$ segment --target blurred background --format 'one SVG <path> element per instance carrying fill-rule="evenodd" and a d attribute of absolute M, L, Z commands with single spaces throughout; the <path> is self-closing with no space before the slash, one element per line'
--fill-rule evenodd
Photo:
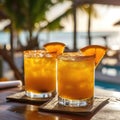
<path fill-rule="evenodd" d="M 95 44 L 105 46 L 108 48 L 108 52 L 96 70 L 96 86 L 104 87 L 106 89 L 112 89 L 120 91 L 120 86 L 119 88 L 120 82 L 120 0 L 105 0 L 107 1 L 99 0 L 56 0 L 0 0 L 0 80 L 13 80 L 17 79 L 24 80 L 23 59 L 23 51 L 31 49 L 43 49 L 43 45 L 48 42 L 58 41 L 59 42 L 64 42 L 66 45 L 66 51 L 76 51 L 85 46 Z"/>

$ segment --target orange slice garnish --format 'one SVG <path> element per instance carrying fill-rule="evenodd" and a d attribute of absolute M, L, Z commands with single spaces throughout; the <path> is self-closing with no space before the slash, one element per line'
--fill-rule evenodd
<path fill-rule="evenodd" d="M 86 56 L 89 55 L 95 55 L 95 65 L 97 68 L 97 66 L 100 62 L 101 60 L 104 56 L 107 50 L 107 48 L 99 45 L 89 45 L 91 46 L 87 46 L 79 50 Z"/>
<path fill-rule="evenodd" d="M 63 53 L 65 48 L 65 44 L 60 42 L 49 42 L 51 43 L 46 43 L 44 46 L 44 47 L 46 50 L 48 52 L 57 56 L 58 55 L 62 54 Z"/>

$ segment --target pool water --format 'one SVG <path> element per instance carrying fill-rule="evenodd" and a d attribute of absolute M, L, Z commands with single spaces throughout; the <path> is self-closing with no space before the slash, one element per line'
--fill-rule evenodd
<path fill-rule="evenodd" d="M 107 82 L 99 81 L 100 80 L 95 80 L 95 86 L 100 87 L 104 89 L 117 91 L 120 92 L 120 84 L 111 83 Z"/>

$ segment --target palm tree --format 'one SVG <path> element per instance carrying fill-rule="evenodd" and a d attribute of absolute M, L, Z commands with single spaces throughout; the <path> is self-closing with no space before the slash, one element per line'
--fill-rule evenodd
<path fill-rule="evenodd" d="M 9 26 L 10 26 L 10 31 L 11 35 L 10 39 L 11 43 L 11 52 L 13 56 L 13 42 L 14 38 L 13 37 L 16 32 L 19 39 L 19 34 L 20 30 L 24 30 L 28 32 L 29 33 L 27 37 L 28 41 L 28 44 L 25 49 L 33 49 L 33 47 L 37 46 L 38 48 L 38 44 L 36 44 L 38 35 L 37 33 L 35 37 L 33 34 L 33 31 L 36 30 L 35 25 L 35 23 L 42 22 L 46 22 L 47 24 L 47 28 L 50 29 L 62 28 L 59 21 L 61 20 L 55 20 L 54 22 L 54 26 L 52 22 L 50 24 L 46 18 L 46 13 L 50 8 L 58 3 L 63 1 L 64 0 L 60 0 L 53 2 L 55 1 L 49 0 L 41 0 L 43 1 L 37 0 L 36 1 L 30 0 L 19 0 L 21 1 L 15 0 L 2 0 L 4 1 L 0 1 L 2 9 L 1 8 L 2 13 L 3 11 L 7 17 L 7 19 L 10 19 L 11 23 Z M 13 58 L 12 56 L 10 57 L 8 52 L 7 51 L 3 52 L 3 50 L 0 50 L 0 53 L 3 57 L 9 64 L 14 71 L 17 79 L 23 79 L 19 77 L 22 75 L 15 65 L 12 58 Z M 46 29 L 45 25 L 42 29 Z M 35 46 L 33 45 L 35 42 Z"/>
<path fill-rule="evenodd" d="M 74 0 L 73 3 L 73 17 L 74 25 L 73 38 L 73 43 L 74 41 L 73 45 L 73 49 L 76 50 L 77 46 L 76 48 L 77 40 L 76 42 L 77 30 L 77 26 L 76 28 L 77 24 L 76 13 L 77 9 L 76 11 L 77 7 L 76 0 Z"/>
<path fill-rule="evenodd" d="M 92 9 L 92 5 L 90 3 L 88 10 L 89 14 L 88 15 L 88 44 L 91 45 L 91 15 Z"/>
<path fill-rule="evenodd" d="M 88 15 L 88 24 L 87 28 L 88 40 L 88 45 L 91 45 L 91 21 L 92 17 L 98 17 L 98 14 L 95 8 L 92 4 L 88 4 L 82 5 L 77 2 L 77 0 L 75 0 L 76 7 L 75 5 L 76 9 L 77 9 L 77 8 L 83 11 L 84 13 L 85 11 Z M 73 21 L 76 22 L 78 21 Z M 76 14 L 75 12 L 74 14 Z M 76 23 L 75 22 L 75 24 L 76 24 Z M 75 29 L 76 29 L 76 28 L 75 27 Z M 75 41 L 75 40 L 74 39 L 74 41 Z"/>
<path fill-rule="evenodd" d="M 74 4 L 72 4 L 70 8 L 69 8 L 62 14 L 53 20 L 49 22 L 46 16 L 46 12 L 50 10 L 51 8 L 52 7 L 58 4 L 58 3 L 66 1 L 67 0 L 55 0 L 57 1 L 49 0 L 29 0 L 3 0 L 1 1 L 2 7 L 2 9 L 1 9 L 6 15 L 11 22 L 10 28 L 11 34 L 11 48 L 13 45 L 13 36 L 16 32 L 17 33 L 17 37 L 19 40 L 19 32 L 22 30 L 24 30 L 28 32 L 27 40 L 28 42 L 27 46 L 22 46 L 23 49 L 21 50 L 29 49 L 33 49 L 36 47 L 38 47 L 37 39 L 40 32 L 46 29 L 47 30 L 51 30 L 60 29 L 64 27 L 60 24 L 60 20 L 65 17 L 72 14 L 74 10 L 74 14 L 75 15 L 76 11 L 75 13 L 76 8 L 81 8 L 79 9 L 86 11 L 84 12 L 88 13 L 87 9 L 83 6 L 74 6 Z M 35 24 L 38 23 L 44 23 L 42 22 L 47 23 L 43 26 L 39 26 L 38 30 L 37 28 L 36 30 Z M 74 49 L 76 49 L 76 40 L 74 40 Z M 35 34 L 34 36 L 34 31 L 36 31 L 37 30 L 36 36 Z M 72 3 L 74 2 L 72 0 L 68 0 Z M 74 19 L 75 21 L 76 17 L 76 16 L 74 16 Z M 76 35 L 74 36 L 75 38 L 73 39 L 76 39 Z M 11 51 L 13 54 L 13 49 Z M 76 32 L 77 31 L 73 32 L 76 33 Z M 20 76 L 22 74 L 18 75 Z M 20 73 L 19 71 L 17 72 Z M 10 64 L 10 61 L 9 62 Z M 14 70 L 14 67 L 13 68 Z"/>
<path fill-rule="evenodd" d="M 16 30 L 17 32 L 22 29 L 27 30 L 29 34 L 27 38 L 28 40 L 28 47 L 27 45 L 26 49 L 31 49 L 31 43 L 36 43 L 35 45 L 39 45 L 37 43 L 36 44 L 39 32 L 45 29 L 53 30 L 57 28 L 63 28 L 60 24 L 60 20 L 64 17 L 65 17 L 71 14 L 71 13 L 73 14 L 74 28 L 74 49 L 76 49 L 76 23 L 77 25 L 76 16 L 76 9 L 80 9 L 80 10 L 84 11 L 89 14 L 88 8 L 87 10 L 85 6 L 82 6 L 78 4 L 77 5 L 77 0 L 69 0 L 67 1 L 71 1 L 72 4 L 70 8 L 67 10 L 61 15 L 55 19 L 53 21 L 49 22 L 46 17 L 46 13 L 50 8 L 54 6 L 60 2 L 66 1 L 64 0 L 56 0 L 56 2 L 52 2 L 52 0 L 45 0 L 39 1 L 41 0 L 36 0 L 34 3 L 33 0 L 20 0 L 22 1 L 14 0 L 4 0 L 3 4 L 6 12 L 8 15 L 11 21 L 11 23 L 15 23 L 11 25 L 11 29 L 14 29 L 14 31 Z M 35 35 L 37 36 L 33 36 L 33 32 L 35 29 L 35 23 L 40 23 L 38 22 L 43 23 L 41 22 L 46 22 L 46 25 L 42 27 L 39 27 L 38 34 Z M 12 45 L 12 40 L 11 41 L 11 47 Z M 11 39 L 12 39 L 12 35 L 11 34 Z M 36 41 L 36 42 L 32 42 L 32 41 Z M 10 33 L 15 33 L 13 32 L 12 32 Z M 54 25 L 54 29 L 53 27 Z M 90 28 L 90 25 L 89 26 Z"/>
<path fill-rule="evenodd" d="M 59 16 L 55 19 L 49 23 L 44 26 L 40 28 L 39 27 L 38 33 L 39 35 L 39 32 L 47 28 L 48 29 L 51 24 L 53 25 L 57 22 L 59 23 L 61 19 L 62 19 L 70 15 L 74 16 L 73 17 L 74 28 L 73 29 L 73 50 L 76 50 L 77 48 L 76 46 L 77 42 L 76 44 L 77 29 L 77 21 L 76 17 L 77 17 L 76 13 L 77 9 L 78 11 L 82 11 L 83 13 L 88 14 L 88 32 L 87 30 L 88 34 L 88 43 L 90 46 L 91 42 L 91 37 L 90 33 L 91 29 L 91 17 L 97 17 L 97 12 L 94 6 L 90 4 L 91 5 L 87 4 L 83 5 L 79 4 L 80 3 L 76 0 L 69 0 L 67 1 L 71 1 L 71 7 L 66 10 L 63 14 Z"/>

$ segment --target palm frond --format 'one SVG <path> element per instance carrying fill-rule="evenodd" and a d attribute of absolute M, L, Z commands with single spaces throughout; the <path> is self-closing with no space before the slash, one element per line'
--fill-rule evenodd
<path fill-rule="evenodd" d="M 72 8 L 67 9 L 63 14 L 62 14 L 50 22 L 48 22 L 48 24 L 43 27 L 42 27 L 38 30 L 41 31 L 48 28 L 52 28 L 52 26 L 57 26 L 55 27 L 60 26 L 60 23 L 61 19 L 65 18 L 66 17 L 71 14 L 72 10 Z M 58 26 L 58 24 L 59 24 L 59 25 Z M 63 27 L 62 26 L 62 28 L 63 28 Z"/>
<path fill-rule="evenodd" d="M 85 4 L 85 5 L 80 6 L 82 5 L 80 5 L 77 7 L 80 12 L 81 10 L 81 13 L 89 14 L 89 4 Z M 91 10 L 91 15 L 94 17 L 98 17 L 98 13 L 94 6 L 95 5 L 92 5 Z"/>

